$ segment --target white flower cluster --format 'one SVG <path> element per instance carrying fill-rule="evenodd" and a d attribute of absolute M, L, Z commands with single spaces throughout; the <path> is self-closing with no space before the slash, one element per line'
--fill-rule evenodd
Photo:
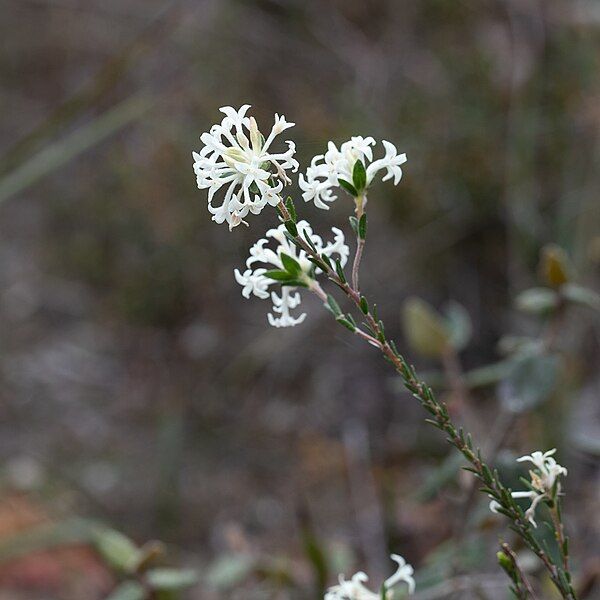
<path fill-rule="evenodd" d="M 288 150 L 283 152 L 271 152 L 271 146 L 278 135 L 295 124 L 286 121 L 284 116 L 275 115 L 275 122 L 266 140 L 259 130 L 255 118 L 246 116 L 250 105 L 244 105 L 238 110 L 228 106 L 220 108 L 225 116 L 220 124 L 213 125 L 208 133 L 203 133 L 200 138 L 204 146 L 199 153 L 192 152 L 198 188 L 208 190 L 208 208 L 216 223 L 228 222 L 230 230 L 240 224 L 248 213 L 257 214 L 268 204 L 274 206 L 280 201 L 280 194 L 284 185 L 290 182 L 285 170 L 297 171 L 298 163 L 294 158 L 295 144 L 287 140 Z M 215 194 L 222 188 L 226 188 L 222 204 L 214 206 Z"/>
<path fill-rule="evenodd" d="M 525 514 L 528 519 L 534 527 L 537 527 L 534 516 L 536 507 L 542 500 L 551 498 L 555 485 L 557 486 L 556 492 L 560 493 L 560 483 L 558 483 L 558 477 L 562 475 L 566 476 L 568 472 L 566 468 L 558 464 L 552 456 L 556 451 L 556 449 L 552 449 L 546 452 L 536 451 L 529 455 L 523 456 L 517 459 L 517 462 L 530 462 L 534 465 L 535 469 L 529 471 L 531 479 L 531 485 L 533 489 L 530 490 L 511 492 L 512 497 L 517 499 L 522 498 L 527 498 L 531 500 L 531 504 Z M 498 512 L 499 505 L 494 499 L 490 504 L 490 509 L 493 512 Z"/>
<path fill-rule="evenodd" d="M 352 576 L 351 580 L 345 580 L 343 575 L 339 575 L 339 584 L 330 588 L 326 594 L 323 600 L 381 600 L 381 595 L 370 590 L 364 585 L 368 580 L 368 576 L 363 572 L 358 572 Z M 389 578 L 384 583 L 387 600 L 393 597 L 393 589 L 398 583 L 403 582 L 407 584 L 409 594 L 413 594 L 415 590 L 415 582 L 413 576 L 414 571 L 412 566 L 406 563 L 403 557 L 395 554 L 390 556 L 398 565 L 397 571 Z"/>
<path fill-rule="evenodd" d="M 299 184 L 303 192 L 304 201 L 313 201 L 318 208 L 325 209 L 329 208 L 327 203 L 334 201 L 337 197 L 332 190 L 340 186 L 340 179 L 352 184 L 354 164 L 360 159 L 366 167 L 366 188 L 370 185 L 377 174 L 383 170 L 387 171 L 381 180 L 385 181 L 393 178 L 394 185 L 398 184 L 402 176 L 401 165 L 407 161 L 406 154 L 398 154 L 396 147 L 388 141 L 382 140 L 385 152 L 383 157 L 373 161 L 373 152 L 372 148 L 376 143 L 373 137 L 354 136 L 348 141 L 342 143 L 339 150 L 331 140 L 325 154 L 315 156 L 306 172 L 306 176 L 300 173 Z"/>
<path fill-rule="evenodd" d="M 295 285 L 282 285 L 280 297 L 273 291 L 269 292 L 269 286 L 280 283 L 266 276 L 268 269 L 263 266 L 256 268 L 256 263 L 261 263 L 277 270 L 285 269 L 282 259 L 282 253 L 297 261 L 301 269 L 300 279 L 307 288 L 313 284 L 313 269 L 319 272 L 308 259 L 305 252 L 299 249 L 287 239 L 285 225 L 281 224 L 277 228 L 267 231 L 266 237 L 257 241 L 250 249 L 250 255 L 246 262 L 246 269 L 242 274 L 237 268 L 234 273 L 237 282 L 243 286 L 242 295 L 247 299 L 252 294 L 263 299 L 271 298 L 273 305 L 273 312 L 280 316 L 269 313 L 268 320 L 271 325 L 277 327 L 293 326 L 304 321 L 307 314 L 303 313 L 296 318 L 291 315 L 290 310 L 296 308 L 302 301 Z M 300 236 L 309 236 L 319 254 L 323 254 L 329 257 L 336 253 L 343 267 L 350 253 L 342 231 L 333 227 L 334 241 L 325 244 L 319 236 L 313 234 L 310 225 L 305 221 L 298 221 L 297 226 Z M 266 246 L 272 239 L 277 243 L 274 249 Z"/>

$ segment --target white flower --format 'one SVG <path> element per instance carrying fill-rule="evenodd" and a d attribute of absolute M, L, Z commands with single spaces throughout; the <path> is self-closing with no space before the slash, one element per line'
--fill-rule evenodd
<path fill-rule="evenodd" d="M 200 139 L 204 145 L 200 152 L 192 152 L 198 188 L 208 190 L 208 208 L 213 220 L 218 223 L 228 222 L 230 230 L 240 224 L 248 213 L 257 214 L 268 204 L 274 206 L 280 201 L 280 194 L 284 185 L 290 182 L 285 170 L 297 171 L 298 163 L 294 158 L 295 144 L 287 140 L 288 150 L 280 153 L 270 151 L 276 136 L 295 124 L 286 122 L 285 117 L 275 114 L 275 122 L 266 140 L 260 132 L 254 118 L 246 116 L 250 105 L 244 105 L 238 110 L 228 106 L 220 109 L 225 115 L 221 123 L 212 126 L 210 132 L 201 134 Z M 225 187 L 224 199 L 220 205 L 214 205 L 215 194 Z"/>
<path fill-rule="evenodd" d="M 536 451 L 529 455 L 523 456 L 517 459 L 517 462 L 530 462 L 534 464 L 535 469 L 529 471 L 531 479 L 531 485 L 533 489 L 524 491 L 518 491 L 510 493 L 514 499 L 527 498 L 531 500 L 531 504 L 525 513 L 526 516 L 533 526 L 537 527 L 534 516 L 537 505 L 544 499 L 550 499 L 554 490 L 556 483 L 556 492 L 560 493 L 560 484 L 557 480 L 560 475 L 567 476 L 567 469 L 558 464 L 552 456 L 556 451 L 556 449 L 552 449 L 544 453 L 540 451 Z M 497 501 L 492 500 L 489 507 L 492 512 L 497 513 L 500 506 Z"/>
<path fill-rule="evenodd" d="M 327 203 L 334 201 L 337 197 L 332 190 L 340 186 L 340 179 L 352 184 L 352 177 L 354 166 L 357 160 L 362 160 L 366 168 L 366 183 L 367 189 L 380 171 L 385 170 L 382 182 L 393 178 L 394 185 L 398 184 L 402 176 L 401 165 L 407 161 L 406 154 L 398 154 L 396 147 L 390 142 L 382 140 L 385 152 L 383 157 L 374 161 L 372 148 L 376 143 L 373 137 L 355 136 L 341 145 L 339 150 L 333 142 L 328 142 L 328 148 L 324 155 L 318 155 L 313 158 L 304 176 L 302 173 L 299 178 L 299 184 L 303 192 L 304 201 L 313 201 L 318 208 L 329 209 Z"/>
<path fill-rule="evenodd" d="M 357 572 L 350 580 L 346 580 L 343 575 L 339 575 L 339 584 L 329 588 L 325 596 L 325 600 L 381 600 L 381 595 L 370 590 L 364 585 L 368 580 L 368 576 L 363 572 Z M 398 583 L 403 582 L 407 584 L 409 594 L 413 594 L 415 590 L 415 582 L 413 576 L 414 571 L 411 565 L 407 564 L 403 557 L 392 553 L 391 557 L 398 565 L 396 572 L 384 582 L 387 600 L 393 598 L 393 589 Z"/>
<path fill-rule="evenodd" d="M 263 299 L 271 298 L 273 305 L 273 313 L 268 313 L 268 320 L 271 325 L 277 327 L 293 326 L 304 321 L 306 314 L 302 313 L 298 318 L 291 315 L 290 310 L 297 308 L 302 300 L 297 290 L 298 285 L 286 285 L 281 287 L 281 296 L 268 288 L 280 283 L 264 275 L 269 270 L 285 270 L 282 260 L 282 253 L 292 258 L 299 264 L 301 271 L 297 279 L 309 288 L 314 275 L 321 273 L 308 259 L 305 252 L 294 245 L 285 235 L 286 227 L 282 224 L 266 232 L 266 237 L 259 240 L 250 248 L 250 255 L 246 262 L 246 269 L 242 274 L 237 268 L 234 272 L 236 281 L 243 287 L 242 295 L 247 298 L 252 294 Z M 309 224 L 305 221 L 299 221 L 297 227 L 300 235 L 310 237 L 318 253 L 331 257 L 336 253 L 343 267 L 346 263 L 349 253 L 342 231 L 333 227 L 334 241 L 325 244 L 321 238 L 313 233 Z M 274 248 L 267 246 L 272 239 L 277 243 Z M 261 263 L 266 266 L 255 267 L 256 263 Z"/>

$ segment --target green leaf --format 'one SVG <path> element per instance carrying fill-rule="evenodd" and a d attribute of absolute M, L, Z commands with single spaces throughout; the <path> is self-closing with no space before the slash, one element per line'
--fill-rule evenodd
<path fill-rule="evenodd" d="M 336 318 L 337 322 L 344 326 L 345 327 L 352 332 L 356 332 L 356 327 L 346 318 L 342 316 Z"/>
<path fill-rule="evenodd" d="M 559 361 L 557 356 L 553 355 L 536 354 L 532 355 L 519 356 L 513 363 L 507 378 L 500 383 L 498 389 L 498 396 L 505 409 L 518 413 L 530 410 L 547 400 L 554 390 L 557 382 Z"/>
<path fill-rule="evenodd" d="M 192 569 L 159 568 L 150 570 L 146 574 L 146 580 L 152 589 L 159 590 L 179 590 L 191 587 L 197 583 L 198 579 L 198 575 L 196 571 Z"/>
<path fill-rule="evenodd" d="M 295 223 L 297 222 L 297 215 L 295 207 L 292 199 L 291 196 L 288 196 L 285 202 L 285 205 L 290 215 L 292 221 Z"/>
<path fill-rule="evenodd" d="M 284 222 L 284 224 L 288 232 L 294 237 L 298 237 L 298 230 L 296 225 L 293 221 L 289 220 Z"/>
<path fill-rule="evenodd" d="M 600 311 L 600 295 L 588 288 L 573 284 L 565 284 L 561 291 L 564 297 L 571 302 L 594 309 L 595 310 Z"/>
<path fill-rule="evenodd" d="M 335 299 L 331 294 L 327 294 L 327 305 L 332 313 L 336 316 L 336 318 L 342 315 L 342 313 L 341 309 L 339 305 Z"/>
<path fill-rule="evenodd" d="M 365 167 L 362 160 L 358 159 L 355 163 L 353 168 L 352 179 L 354 187 L 358 192 L 362 192 L 365 189 L 367 180 Z"/>
<path fill-rule="evenodd" d="M 338 182 L 340 186 L 341 187 L 349 194 L 354 197 L 358 197 L 358 193 L 354 186 L 349 182 L 343 179 L 339 178 L 338 177 Z"/>
<path fill-rule="evenodd" d="M 414 297 L 406 300 L 403 306 L 402 316 L 404 331 L 409 343 L 414 350 L 425 357 L 440 357 L 447 348 L 450 342 L 450 332 L 444 320 L 429 304 L 418 298 Z"/>
<path fill-rule="evenodd" d="M 210 566 L 206 579 L 210 586 L 219 590 L 223 590 L 228 589 L 240 584 L 253 570 L 256 566 L 256 558 L 248 554 L 243 553 L 226 555 L 219 558 Z"/>
<path fill-rule="evenodd" d="M 283 266 L 287 272 L 291 275 L 295 277 L 301 273 L 302 271 L 301 267 L 297 260 L 287 254 L 283 252 L 280 252 L 280 256 Z"/>
<path fill-rule="evenodd" d="M 136 546 L 134 542 L 124 535 L 117 531 L 106 527 L 100 526 L 93 532 L 93 545 L 104 560 L 112 567 L 117 570 L 128 573 L 133 572 L 140 559 L 140 549 Z"/>
<path fill-rule="evenodd" d="M 349 219 L 350 224 L 356 236 L 358 236 L 358 219 L 354 216 L 350 216 Z"/>
<path fill-rule="evenodd" d="M 549 312 L 558 306 L 559 298 L 557 292 L 548 288 L 531 288 L 520 293 L 515 300 L 516 307 L 521 311 L 533 314 L 544 314 Z"/>
<path fill-rule="evenodd" d="M 471 339 L 472 333 L 472 324 L 470 316 L 465 307 L 455 301 L 451 301 L 448 305 L 445 312 L 447 326 L 450 333 L 450 343 L 455 350 L 459 351 L 465 348 Z"/>
<path fill-rule="evenodd" d="M 271 279 L 278 281 L 288 281 L 293 279 L 293 275 L 284 270 L 269 270 L 264 273 L 265 276 Z"/>
<path fill-rule="evenodd" d="M 347 282 L 341 263 L 339 259 L 336 259 L 335 262 L 336 273 L 342 282 L 345 283 Z"/>
<path fill-rule="evenodd" d="M 284 281 L 280 284 L 283 286 L 303 287 L 308 288 L 308 284 L 304 281 L 299 279 L 289 279 L 291 280 Z"/>
<path fill-rule="evenodd" d="M 304 229 L 302 233 L 302 235 L 308 244 L 314 252 L 318 252 L 311 238 L 306 229 Z"/>
<path fill-rule="evenodd" d="M 328 577 L 328 567 L 326 555 L 324 551 L 321 547 L 318 540 L 312 531 L 308 530 L 304 532 L 303 538 L 304 551 L 313 569 L 317 585 L 319 595 L 322 596 L 325 590 L 326 584 Z"/>
<path fill-rule="evenodd" d="M 126 581 L 118 586 L 105 600 L 145 600 L 146 596 L 146 592 L 140 583 L 133 581 Z"/>
<path fill-rule="evenodd" d="M 287 239 L 298 248 L 302 248 L 301 247 L 299 243 L 296 239 L 296 238 L 291 235 L 288 231 L 284 231 L 286 232 L 283 232 L 286 238 Z"/>
<path fill-rule="evenodd" d="M 504 360 L 499 362 L 477 368 L 466 372 L 464 376 L 465 382 L 469 388 L 477 388 L 492 385 L 497 383 L 508 376 L 512 368 L 512 360 Z M 423 378 L 429 382 L 429 378 Z"/>
<path fill-rule="evenodd" d="M 363 213 L 360 218 L 358 226 L 358 235 L 363 241 L 366 237 L 367 227 L 367 217 L 366 213 Z"/>
<path fill-rule="evenodd" d="M 360 301 L 360 308 L 363 313 L 363 314 L 367 315 L 369 311 L 369 307 L 368 302 L 364 296 L 361 296 Z"/>

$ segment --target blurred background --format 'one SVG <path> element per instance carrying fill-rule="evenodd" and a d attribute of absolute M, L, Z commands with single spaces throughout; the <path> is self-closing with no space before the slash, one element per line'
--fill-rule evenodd
<path fill-rule="evenodd" d="M 269 131 L 275 111 L 297 124 L 290 132 L 303 167 L 332 140 L 338 143 L 357 133 L 390 140 L 409 157 L 400 186 L 376 185 L 369 196 L 370 237 L 363 262 L 362 289 L 377 302 L 388 333 L 448 402 L 458 421 L 466 423 L 510 484 L 519 487 L 515 456 L 556 446 L 558 461 L 568 467 L 566 517 L 581 597 L 599 598 L 600 333 L 597 290 L 600 260 L 600 3 L 581 0 L 1 0 L 0 101 L 0 599 L 63 599 L 146 598 L 135 586 L 148 564 L 187 570 L 159 572 L 169 581 L 151 597 L 172 598 L 198 577 L 184 598 L 319 598 L 340 572 L 368 571 L 374 588 L 393 571 L 387 555 L 396 551 L 415 566 L 420 598 L 507 598 L 506 583 L 494 563 L 499 538 L 513 540 L 501 518 L 493 517 L 444 441 L 378 354 L 338 326 L 314 299 L 305 296 L 306 323 L 279 331 L 266 325 L 267 302 L 243 300 L 232 269 L 243 266 L 249 246 L 277 221 L 268 211 L 231 233 L 210 221 L 205 192 L 197 190 L 190 151 L 200 149 L 199 135 L 220 119 L 219 106 L 249 103 L 263 131 Z M 295 186 L 296 208 L 322 235 L 333 225 L 346 226 L 352 203 L 342 196 L 327 213 L 303 203 Z M 452 333 L 451 350 L 441 352 L 436 343 Z M 538 567 L 524 551 L 520 557 L 533 573 Z M 138 551 L 135 569 L 121 557 Z"/>

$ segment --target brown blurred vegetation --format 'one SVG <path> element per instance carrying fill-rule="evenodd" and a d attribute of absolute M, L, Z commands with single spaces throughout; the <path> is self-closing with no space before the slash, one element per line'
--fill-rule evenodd
<path fill-rule="evenodd" d="M 388 139 L 409 155 L 401 185 L 375 188 L 370 198 L 370 237 L 361 278 L 400 347 L 405 347 L 400 316 L 403 299 L 416 294 L 439 308 L 452 298 L 466 307 L 473 322 L 473 338 L 461 357 L 465 371 L 499 361 L 498 341 L 506 334 L 537 336 L 543 322 L 514 310 L 516 294 L 539 283 L 537 268 L 541 247 L 555 242 L 568 253 L 576 281 L 597 287 L 600 258 L 600 87 L 600 13 L 598 3 L 568 0 L 180 0 L 3 0 L 1 4 L 0 231 L 0 442 L 6 519 L 21 505 L 55 522 L 73 516 L 100 519 L 139 541 L 157 537 L 168 544 L 173 562 L 200 567 L 202 582 L 191 598 L 314 598 L 320 551 L 328 555 L 330 584 L 338 569 L 364 568 L 376 581 L 388 573 L 387 550 L 397 551 L 433 582 L 455 573 L 492 573 L 501 520 L 488 518 L 484 498 L 468 509 L 472 525 L 461 531 L 468 488 L 441 437 L 423 423 L 423 412 L 400 388 L 381 358 L 337 327 L 311 298 L 306 298 L 307 322 L 289 331 L 267 328 L 265 303 L 244 301 L 231 274 L 276 215 L 265 213 L 232 233 L 210 221 L 204 193 L 196 189 L 190 154 L 223 105 L 250 103 L 263 128 L 277 111 L 297 124 L 291 131 L 302 166 L 331 139 L 339 143 L 354 133 Z M 515 454 L 556 446 L 569 471 L 566 506 L 577 573 L 590 579 L 598 569 L 598 551 L 599 325 L 596 313 L 574 308 L 560 322 L 559 346 L 563 357 L 560 380 L 547 399 L 511 423 L 498 448 L 498 464 L 509 470 Z M 8 578 L 11 568 L 0 566 L 0 598 L 104 598 L 107 575 L 89 576 L 85 593 L 63 576 Z M 490 438 L 499 401 L 494 385 L 471 396 L 472 424 L 481 443 Z M 327 214 L 297 200 L 297 209 L 321 231 L 345 221 L 351 207 L 341 198 Z M 100 569 L 87 554 L 66 570 Z M 426 371 L 440 366 L 411 356 Z"/>

